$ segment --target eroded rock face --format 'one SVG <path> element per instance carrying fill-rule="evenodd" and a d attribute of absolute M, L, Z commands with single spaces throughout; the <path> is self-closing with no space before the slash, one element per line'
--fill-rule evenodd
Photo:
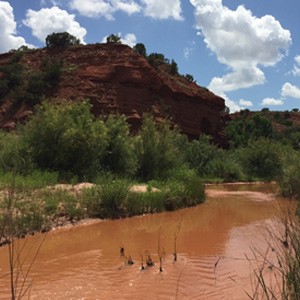
<path fill-rule="evenodd" d="M 100 44 L 98 45 L 74 46 L 63 49 L 41 49 L 25 53 L 21 60 L 28 72 L 39 69 L 43 60 L 47 58 L 63 60 L 64 70 L 59 85 L 47 96 L 54 98 L 74 99 L 81 98 L 90 100 L 93 107 L 93 112 L 96 116 L 101 114 L 116 113 L 125 114 L 133 130 L 137 129 L 144 113 L 151 112 L 159 122 L 168 116 L 180 127 L 181 131 L 192 137 L 197 137 L 203 132 L 217 137 L 220 127 L 220 115 L 225 107 L 223 99 L 213 94 L 205 88 L 200 87 L 180 76 L 174 76 L 154 69 L 143 56 L 136 53 L 128 46 L 119 44 Z M 0 120 L 0 125 L 4 127 L 13 121 L 18 122 L 18 116 L 30 115 L 23 110 L 32 111 L 32 107 L 28 105 L 18 107 L 15 113 L 8 118 L 3 107 Z M 0 65 L 8 62 L 9 54 L 0 55 Z"/>

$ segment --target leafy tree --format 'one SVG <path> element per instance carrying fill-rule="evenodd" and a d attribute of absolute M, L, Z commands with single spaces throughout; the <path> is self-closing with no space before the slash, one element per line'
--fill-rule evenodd
<path fill-rule="evenodd" d="M 226 127 L 225 132 L 227 136 L 230 140 L 233 146 L 237 147 L 242 146 L 246 146 L 249 141 L 258 139 L 262 137 L 267 138 L 271 138 L 273 135 L 273 128 L 271 120 L 267 117 L 263 115 L 259 114 L 254 114 L 254 115 L 247 117 L 246 116 L 240 117 L 230 121 Z"/>
<path fill-rule="evenodd" d="M 245 173 L 251 178 L 268 179 L 273 179 L 281 175 L 282 167 L 282 156 L 285 151 L 282 145 L 276 142 L 264 139 L 258 139 L 258 140 L 250 142 L 247 146 L 239 150 L 238 155 Z"/>
<path fill-rule="evenodd" d="M 148 61 L 150 65 L 156 68 L 160 66 L 160 65 L 165 63 L 166 61 L 166 59 L 164 55 L 159 53 L 151 53 L 148 57 Z"/>
<path fill-rule="evenodd" d="M 46 44 L 47 48 L 63 47 L 80 44 L 80 40 L 75 37 L 67 32 L 60 32 L 58 33 L 53 33 L 47 36 L 46 39 Z"/>
<path fill-rule="evenodd" d="M 70 174 L 77 175 L 80 179 L 93 177 L 100 168 L 100 160 L 107 146 L 107 132 L 103 122 L 96 120 L 90 111 L 90 106 L 87 102 L 77 103 L 69 103 L 53 104 L 44 102 L 38 109 L 36 113 L 22 129 L 24 140 L 27 150 L 30 154 L 37 168 L 42 170 L 57 171 L 61 174 Z"/>
<path fill-rule="evenodd" d="M 211 144 L 211 137 L 206 135 L 202 135 L 198 140 L 194 140 L 189 143 L 188 144 L 185 151 L 186 159 L 189 167 L 196 170 L 199 176 L 207 176 L 210 172 L 211 168 L 210 164 L 217 154 L 218 150 L 217 146 Z"/>
<path fill-rule="evenodd" d="M 107 37 L 106 39 L 107 43 L 114 43 L 121 44 L 121 37 L 117 34 L 118 35 L 112 34 L 108 36 Z"/>
<path fill-rule="evenodd" d="M 195 82 L 193 75 L 189 74 L 186 74 L 185 77 L 188 81 L 193 82 Z"/>
<path fill-rule="evenodd" d="M 142 43 L 137 43 L 133 48 L 135 52 L 136 52 L 141 55 L 145 57 L 147 57 L 146 49 L 144 44 Z"/>
<path fill-rule="evenodd" d="M 173 75 L 178 75 L 178 66 L 176 62 L 174 62 L 176 61 L 172 59 L 170 66 L 170 73 Z"/>
<path fill-rule="evenodd" d="M 178 133 L 175 131 L 170 129 L 170 123 L 156 124 L 152 116 L 150 115 L 145 115 L 143 121 L 142 125 L 138 134 L 136 145 L 136 149 L 138 157 L 139 166 L 138 171 L 141 178 L 147 180 L 164 176 L 166 173 L 182 164 L 182 155 L 177 145 Z"/>
<path fill-rule="evenodd" d="M 136 172 L 137 166 L 137 159 L 135 151 L 133 137 L 130 136 L 129 129 L 125 116 L 117 116 L 110 115 L 105 121 L 105 125 L 107 129 L 108 140 L 108 144 L 101 162 L 105 168 L 114 173 L 122 175 L 132 175 Z"/>

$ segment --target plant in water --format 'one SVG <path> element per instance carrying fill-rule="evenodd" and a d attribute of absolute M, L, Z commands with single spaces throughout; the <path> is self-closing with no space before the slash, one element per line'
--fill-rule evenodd
<path fill-rule="evenodd" d="M 44 235 L 37 249 L 34 249 L 28 245 L 27 241 L 21 243 L 18 237 L 23 237 L 29 228 L 33 228 L 36 226 L 40 226 L 41 224 L 35 224 L 39 216 L 36 212 L 30 213 L 26 204 L 24 208 L 24 199 L 17 194 L 15 188 L 15 176 L 12 176 L 11 186 L 9 188 L 7 194 L 0 201 L 0 209 L 1 213 L 0 220 L 0 234 L 1 240 L 4 240 L 7 245 L 9 270 L 8 274 L 0 275 L 0 279 L 9 276 L 11 300 L 24 298 L 30 289 L 32 284 L 29 276 L 31 269 L 45 239 L 46 235 Z M 29 252 L 33 258 L 28 262 Z"/>
<path fill-rule="evenodd" d="M 182 215 L 181 218 L 178 224 L 177 225 L 176 232 L 175 230 L 174 237 L 174 250 L 173 254 L 174 258 L 174 262 L 178 261 L 177 260 L 177 239 L 180 231 L 182 220 Z"/>
<path fill-rule="evenodd" d="M 266 252 L 262 253 L 253 250 L 254 256 L 259 263 L 258 267 L 253 267 L 254 271 L 253 290 L 251 294 L 247 293 L 248 297 L 251 299 L 285 299 L 293 300 L 300 299 L 300 226 L 299 217 L 294 214 L 295 209 L 289 210 L 286 212 L 282 213 L 283 217 L 279 221 L 274 228 L 269 229 L 269 235 L 271 238 Z M 271 282 L 267 276 L 271 272 L 272 280 Z"/>

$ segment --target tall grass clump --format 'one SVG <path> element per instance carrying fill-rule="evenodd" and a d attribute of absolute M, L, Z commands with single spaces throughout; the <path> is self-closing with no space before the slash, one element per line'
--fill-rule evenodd
<path fill-rule="evenodd" d="M 269 245 L 267 251 L 264 253 L 257 253 L 253 250 L 254 255 L 258 263 L 258 267 L 254 268 L 254 275 L 252 287 L 253 288 L 252 293 L 246 293 L 250 299 L 277 299 L 296 300 L 300 299 L 300 228 L 299 217 L 295 216 L 293 209 L 285 212 L 281 211 L 282 217 L 275 227 L 269 230 Z M 272 280 L 269 279 L 271 275 Z"/>
<path fill-rule="evenodd" d="M 130 215 L 134 215 L 146 213 L 154 213 L 161 212 L 165 209 L 164 205 L 166 196 L 164 192 L 159 190 L 155 191 L 148 190 L 147 192 L 130 192 L 127 199 L 126 206 Z"/>
<path fill-rule="evenodd" d="M 99 209 L 100 207 L 99 215 L 102 217 L 110 217 L 114 218 L 115 217 L 122 216 L 126 210 L 125 204 L 129 191 L 130 186 L 127 180 L 117 179 L 105 179 L 98 187 L 98 192 L 100 204 Z"/>
<path fill-rule="evenodd" d="M 163 188 L 165 195 L 165 210 L 174 210 L 180 208 L 197 205 L 204 202 L 205 198 L 205 190 L 204 185 L 201 178 L 197 175 L 195 171 L 183 168 L 178 170 L 171 173 Z"/>

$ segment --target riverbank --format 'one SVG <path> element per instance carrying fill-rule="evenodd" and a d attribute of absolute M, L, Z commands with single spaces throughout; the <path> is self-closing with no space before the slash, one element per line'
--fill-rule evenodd
<path fill-rule="evenodd" d="M 246 299 L 245 289 L 251 293 L 249 262 L 245 257 L 253 258 L 250 246 L 261 247 L 268 246 L 263 234 L 263 228 L 270 225 L 269 219 L 278 217 L 274 208 L 275 201 L 265 201 L 264 193 L 268 194 L 272 192 L 272 186 L 263 185 L 248 185 L 249 189 L 240 185 L 227 185 L 222 189 L 218 185 L 215 190 L 224 192 L 224 198 L 212 197 L 207 193 L 206 204 L 166 213 L 151 214 L 116 220 L 84 220 L 55 229 L 44 235 L 37 234 L 15 242 L 21 247 L 25 245 L 21 258 L 26 256 L 28 264 L 24 265 L 23 272 L 33 260 L 35 249 L 41 248 L 30 269 L 28 284 L 32 282 L 31 297 L 35 299 L 97 298 L 106 299 L 118 298 L 121 289 L 123 299 L 155 298 L 158 294 L 169 299 L 191 297 L 197 299 L 207 298 L 214 299 L 226 298 L 239 299 Z M 118 251 L 122 245 L 126 255 L 131 255 L 134 265 L 126 265 Z M 9 294 L 9 283 L 6 276 L 0 283 L 3 298 Z M 142 259 L 146 260 L 149 254 L 155 263 L 153 267 L 140 270 Z M 158 249 L 159 245 L 163 252 L 163 272 L 159 272 L 159 264 Z M 177 262 L 173 260 L 175 234 L 179 232 L 176 240 Z M 3 275 L 8 269 L 7 262 L 2 260 L 0 264 Z M 2 258 L 7 256 L 7 247 L 1 247 L 0 252 Z M 263 198 L 253 201 L 253 195 Z M 31 252 L 27 259 L 28 248 Z M 268 274 L 274 273 L 267 269 Z M 290 203 L 283 200 L 283 204 Z"/>
<path fill-rule="evenodd" d="M 114 219 L 134 216 L 144 214 L 155 213 L 174 210 L 185 207 L 194 206 L 205 201 L 205 190 L 204 186 L 198 177 L 191 177 L 183 180 L 174 180 L 158 184 L 156 188 L 153 183 L 146 185 L 133 185 L 129 182 L 125 180 L 103 180 L 101 184 L 83 183 L 74 185 L 68 184 L 58 184 L 37 189 L 30 190 L 22 189 L 9 189 L 3 190 L 0 201 L 0 208 L 2 212 L 0 220 L 0 245 L 2 246 L 8 243 L 15 237 L 22 238 L 29 234 L 34 234 L 37 232 L 47 232 L 53 228 L 65 226 L 68 224 L 74 224 L 83 219 Z"/>

